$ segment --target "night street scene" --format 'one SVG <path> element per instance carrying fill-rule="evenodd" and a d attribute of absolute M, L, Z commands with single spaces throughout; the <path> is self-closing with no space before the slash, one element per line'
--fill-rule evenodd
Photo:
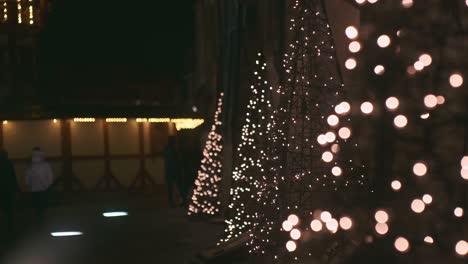
<path fill-rule="evenodd" d="M 468 0 L 145 0 L 135 1 L 103 0 L 0 0 L 0 264 L 368 264 L 468 264 L 468 115 L 468 33 Z"/>

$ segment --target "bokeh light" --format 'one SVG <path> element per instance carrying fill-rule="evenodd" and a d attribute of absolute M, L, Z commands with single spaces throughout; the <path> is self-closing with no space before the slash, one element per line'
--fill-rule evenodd
<path fill-rule="evenodd" d="M 372 103 L 368 102 L 363 102 L 365 103 L 362 103 L 360 108 L 362 113 L 367 114 L 371 114 L 373 111 L 373 107 Z"/>
<path fill-rule="evenodd" d="M 429 244 L 433 244 L 434 242 L 433 238 L 429 236 L 427 236 L 424 238 L 424 242 L 428 243 Z"/>
<path fill-rule="evenodd" d="M 337 220 L 333 218 L 331 219 L 329 220 L 331 221 L 326 222 L 326 225 L 327 229 L 333 233 L 334 233 L 338 230 L 339 224 Z"/>
<path fill-rule="evenodd" d="M 291 229 L 290 236 L 293 240 L 297 240 L 300 239 L 301 235 L 302 235 L 299 229 L 293 229 L 292 231 Z"/>
<path fill-rule="evenodd" d="M 394 245 L 397 250 L 401 252 L 406 252 L 408 251 L 410 246 L 409 242 L 406 238 L 402 237 L 398 237 L 395 241 Z"/>
<path fill-rule="evenodd" d="M 425 207 L 425 205 L 423 201 L 419 199 L 414 199 L 411 204 L 411 209 L 416 213 L 422 213 L 424 211 Z"/>
<path fill-rule="evenodd" d="M 331 220 L 332 218 L 332 216 L 330 212 L 326 211 L 325 211 L 321 213 L 320 218 L 322 221 L 326 223 L 327 222 Z"/>
<path fill-rule="evenodd" d="M 427 172 L 427 166 L 423 163 L 419 162 L 415 164 L 414 163 L 413 169 L 413 173 L 417 176 L 422 177 L 420 176 L 425 176 Z"/>
<path fill-rule="evenodd" d="M 357 41 L 353 41 L 349 44 L 349 48 L 350 52 L 355 53 L 359 52 L 361 49 L 361 44 Z"/>
<path fill-rule="evenodd" d="M 397 109 L 399 105 L 399 101 L 398 98 L 394 97 L 389 97 L 386 101 L 385 103 L 387 108 L 391 110 L 393 110 Z"/>
<path fill-rule="evenodd" d="M 377 65 L 376 67 L 375 65 L 374 72 L 375 74 L 379 75 L 383 75 L 385 72 L 385 67 L 382 65 Z"/>
<path fill-rule="evenodd" d="M 463 85 L 463 76 L 461 74 L 455 73 L 450 76 L 449 81 L 450 85 L 454 88 L 458 88 Z"/>
<path fill-rule="evenodd" d="M 375 220 L 379 223 L 385 223 L 389 220 L 389 216 L 388 213 L 383 210 L 380 210 L 376 212 L 374 216 Z"/>
<path fill-rule="evenodd" d="M 357 62 L 354 58 L 350 58 L 345 61 L 345 66 L 348 70 L 352 70 L 356 68 L 357 64 Z"/>
<path fill-rule="evenodd" d="M 351 218 L 347 217 L 341 217 L 339 223 L 340 227 L 344 230 L 348 230 L 352 228 L 353 224 Z"/>
<path fill-rule="evenodd" d="M 358 37 L 359 33 L 356 27 L 352 26 L 348 26 L 345 31 L 346 36 L 350 39 L 354 39 Z"/>
<path fill-rule="evenodd" d="M 292 252 L 296 250 L 297 246 L 295 242 L 293 241 L 288 241 L 286 244 L 286 249 L 290 252 Z"/>
<path fill-rule="evenodd" d="M 426 107 L 431 108 L 435 107 L 437 104 L 437 98 L 436 96 L 432 94 L 429 94 L 424 97 L 424 103 Z"/>
<path fill-rule="evenodd" d="M 333 159 L 333 154 L 331 152 L 327 151 L 323 153 L 322 156 L 322 160 L 326 162 L 331 162 Z"/>
<path fill-rule="evenodd" d="M 332 168 L 332 174 L 335 176 L 341 176 L 342 172 L 342 169 L 340 167 L 336 166 Z"/>
<path fill-rule="evenodd" d="M 399 191 L 401 189 L 402 185 L 400 181 L 396 180 L 394 180 L 393 182 L 392 180 L 391 186 L 394 191 Z"/>
<path fill-rule="evenodd" d="M 459 207 L 456 207 L 454 210 L 454 215 L 459 218 L 463 217 L 464 213 L 464 212 L 463 208 Z"/>
<path fill-rule="evenodd" d="M 432 203 L 433 199 L 434 198 L 430 195 L 428 194 L 424 194 L 422 199 L 425 204 L 428 205 Z"/>
<path fill-rule="evenodd" d="M 455 247 L 455 250 L 457 254 L 463 256 L 467 255 L 468 251 L 468 243 L 466 241 L 462 240 L 461 240 L 459 241 L 458 241 Z"/>
<path fill-rule="evenodd" d="M 345 139 L 346 139 L 350 138 L 351 134 L 351 130 L 350 129 L 346 127 L 343 127 L 339 129 L 338 133 L 340 137 L 340 138 Z"/>
<path fill-rule="evenodd" d="M 388 47 L 390 45 L 391 41 L 390 37 L 387 35 L 382 35 L 377 39 L 377 43 L 379 47 L 384 48 Z"/>
<path fill-rule="evenodd" d="M 335 115 L 331 115 L 327 118 L 327 122 L 330 126 L 334 126 L 338 125 L 339 121 L 339 118 Z"/>
<path fill-rule="evenodd" d="M 375 226 L 375 230 L 377 234 L 382 235 L 384 235 L 388 233 L 389 229 L 388 225 L 385 223 L 377 223 Z"/>
<path fill-rule="evenodd" d="M 290 224 L 291 223 L 292 226 L 296 226 L 299 222 L 299 217 L 297 215 L 293 214 L 292 214 L 290 215 L 289 215 L 287 220 Z"/>
<path fill-rule="evenodd" d="M 408 124 L 408 120 L 407 120 L 406 116 L 402 115 L 399 115 L 394 118 L 394 125 L 399 128 L 404 128 Z"/>
<path fill-rule="evenodd" d="M 432 62 L 432 58 L 430 54 L 423 54 L 419 57 L 419 61 L 421 61 L 425 67 L 430 66 Z"/>
<path fill-rule="evenodd" d="M 293 228 L 293 226 L 290 222 L 286 220 L 286 222 L 285 220 L 282 224 L 283 231 L 284 230 L 288 232 Z"/>
<path fill-rule="evenodd" d="M 414 3 L 413 0 L 402 0 L 402 6 L 406 8 L 408 8 L 412 7 Z"/>
<path fill-rule="evenodd" d="M 312 230 L 316 232 L 318 232 L 322 230 L 323 226 L 321 221 L 317 220 L 313 220 L 310 225 Z"/>

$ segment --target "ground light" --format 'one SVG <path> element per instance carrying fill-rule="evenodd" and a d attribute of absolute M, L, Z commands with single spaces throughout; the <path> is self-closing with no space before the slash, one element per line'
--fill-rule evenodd
<path fill-rule="evenodd" d="M 114 212 L 107 212 L 103 213 L 103 216 L 109 218 L 114 217 L 118 217 L 127 216 L 128 214 L 127 212 L 121 211 L 116 211 Z"/>
<path fill-rule="evenodd" d="M 53 232 L 50 234 L 54 237 L 66 237 L 75 236 L 79 236 L 83 235 L 83 233 L 78 231 L 67 231 L 63 232 Z"/>

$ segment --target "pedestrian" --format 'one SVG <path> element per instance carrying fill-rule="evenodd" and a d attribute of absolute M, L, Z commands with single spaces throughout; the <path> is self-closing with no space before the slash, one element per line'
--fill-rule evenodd
<path fill-rule="evenodd" d="M 8 239 L 13 238 L 15 232 L 14 219 L 16 193 L 18 189 L 17 181 L 14 167 L 12 161 L 8 158 L 8 154 L 5 150 L 0 150 L 0 199 L 1 199 L 0 203 L 1 209 L 5 216 Z"/>
<path fill-rule="evenodd" d="M 170 207 L 175 207 L 174 188 L 176 187 L 180 190 L 179 186 L 180 176 L 179 162 L 178 157 L 175 140 L 175 136 L 171 136 L 168 138 L 168 142 L 164 150 L 165 164 L 165 171 L 166 181 L 168 193 L 168 199 Z"/>
<path fill-rule="evenodd" d="M 39 147 L 35 147 L 32 151 L 31 163 L 26 172 L 26 183 L 29 187 L 32 194 L 32 204 L 36 212 L 38 219 L 40 225 L 45 221 L 45 212 L 48 206 L 49 200 L 49 189 L 53 182 L 53 173 L 50 165 L 45 159 L 44 154 Z"/>

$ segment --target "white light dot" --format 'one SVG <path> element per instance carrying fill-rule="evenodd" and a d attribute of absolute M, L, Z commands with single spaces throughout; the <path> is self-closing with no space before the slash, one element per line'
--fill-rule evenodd
<path fill-rule="evenodd" d="M 424 238 L 424 242 L 428 243 L 429 244 L 433 244 L 434 242 L 433 238 L 429 236 L 427 236 Z"/>
<path fill-rule="evenodd" d="M 426 175 L 427 171 L 427 167 L 424 163 L 418 162 L 420 163 L 416 163 L 413 167 L 413 172 L 415 175 L 420 177 Z"/>
<path fill-rule="evenodd" d="M 382 65 L 377 65 L 374 69 L 374 73 L 378 75 L 383 75 L 385 72 L 385 67 Z"/>
<path fill-rule="evenodd" d="M 330 126 L 334 126 L 338 125 L 339 121 L 339 118 L 335 115 L 330 115 L 327 119 L 327 121 Z"/>
<path fill-rule="evenodd" d="M 390 45 L 391 41 L 390 37 L 387 35 L 382 35 L 377 39 L 377 43 L 379 47 L 384 48 L 388 47 Z"/>
<path fill-rule="evenodd" d="M 336 139 L 336 135 L 332 132 L 327 132 L 325 135 L 327 142 L 331 143 L 335 141 Z"/>
<path fill-rule="evenodd" d="M 395 241 L 394 245 L 397 250 L 401 252 L 407 252 L 409 249 L 409 242 L 406 238 L 400 237 L 398 237 Z"/>
<path fill-rule="evenodd" d="M 461 160 L 461 163 L 460 163 L 462 167 L 467 167 L 468 169 L 468 156 L 464 156 Z"/>
<path fill-rule="evenodd" d="M 422 213 L 424 211 L 425 207 L 425 205 L 423 201 L 419 199 L 414 199 L 411 204 L 411 209 L 416 213 Z"/>
<path fill-rule="evenodd" d="M 290 222 L 286 220 L 286 222 L 285 220 L 282 224 L 283 231 L 284 230 L 288 232 L 293 228 L 293 226 Z"/>
<path fill-rule="evenodd" d="M 455 73 L 450 76 L 449 81 L 450 85 L 454 88 L 458 88 L 463 85 L 463 78 L 461 74 Z"/>
<path fill-rule="evenodd" d="M 334 233 L 335 232 L 338 230 L 339 224 L 337 220 L 335 219 L 331 219 L 330 221 L 326 222 L 326 226 L 328 230 Z"/>
<path fill-rule="evenodd" d="M 340 137 L 340 138 L 345 139 L 346 139 L 350 138 L 351 134 L 351 130 L 350 129 L 346 127 L 341 127 L 343 128 L 340 128 L 338 133 Z"/>
<path fill-rule="evenodd" d="M 425 194 L 422 199 L 425 204 L 428 205 L 432 203 L 433 199 L 431 195 L 427 194 Z"/>
<path fill-rule="evenodd" d="M 345 61 L 345 66 L 348 70 L 352 70 L 356 68 L 357 64 L 357 62 L 354 58 L 350 58 Z"/>
<path fill-rule="evenodd" d="M 460 207 L 458 207 L 454 209 L 454 215 L 459 218 L 461 218 L 464 214 L 464 210 Z"/>
<path fill-rule="evenodd" d="M 424 64 L 420 61 L 416 61 L 413 66 L 414 66 L 415 70 L 420 71 L 422 71 L 424 68 Z"/>
<path fill-rule="evenodd" d="M 292 214 L 290 215 L 289 215 L 287 220 L 290 224 L 291 222 L 291 225 L 295 226 L 299 223 L 299 219 L 297 215 L 293 214 Z"/>
<path fill-rule="evenodd" d="M 293 241 L 289 241 L 286 243 L 286 247 L 289 252 L 292 252 L 296 250 L 297 246 L 295 242 Z"/>
<path fill-rule="evenodd" d="M 359 52 L 361 49 L 361 44 L 357 41 L 353 41 L 349 44 L 349 48 L 350 52 L 355 53 Z"/>
<path fill-rule="evenodd" d="M 403 7 L 408 8 L 412 7 L 414 3 L 413 0 L 402 0 L 402 3 Z"/>
<path fill-rule="evenodd" d="M 331 162 L 333 159 L 333 154 L 331 152 L 327 151 L 328 152 L 324 152 L 322 155 L 322 160 L 326 162 Z"/>
<path fill-rule="evenodd" d="M 300 239 L 301 235 L 301 232 L 297 229 L 293 229 L 292 231 L 291 229 L 290 236 L 293 240 L 297 240 Z"/>
<path fill-rule="evenodd" d="M 419 57 L 419 61 L 421 61 L 426 68 L 428 66 L 431 65 L 432 61 L 432 57 L 428 54 L 423 54 Z"/>
<path fill-rule="evenodd" d="M 354 1 L 358 4 L 362 4 L 366 2 L 366 0 L 356 0 Z M 467 5 L 468 5 L 468 4 L 467 3 Z M 467 1 L 468 1 L 468 0 L 467 0 Z"/>
<path fill-rule="evenodd" d="M 388 233 L 389 228 L 387 224 L 385 223 L 377 223 L 375 226 L 375 231 L 380 235 L 384 235 Z"/>
<path fill-rule="evenodd" d="M 325 211 L 321 213 L 320 218 L 322 221 L 326 223 L 327 222 L 331 220 L 332 218 L 332 216 L 330 212 L 326 211 Z"/>
<path fill-rule="evenodd" d="M 405 128 L 408 123 L 408 122 L 407 118 L 403 115 L 399 115 L 394 118 L 394 125 L 399 128 Z"/>
<path fill-rule="evenodd" d="M 322 230 L 322 225 L 323 227 L 322 223 L 318 220 L 313 220 L 310 225 L 312 230 L 316 232 L 318 232 Z"/>
<path fill-rule="evenodd" d="M 389 217 L 387 213 L 388 212 L 382 211 L 384 210 L 380 210 L 376 212 L 374 216 L 375 220 L 379 223 L 386 223 L 388 221 Z"/>
<path fill-rule="evenodd" d="M 462 240 L 458 241 L 455 247 L 455 250 L 458 255 L 464 256 L 468 254 L 468 243 L 466 241 Z"/>
<path fill-rule="evenodd" d="M 468 167 L 463 167 L 460 172 L 461 176 L 464 180 L 468 180 Z"/>
<path fill-rule="evenodd" d="M 327 143 L 327 139 L 325 135 L 322 134 L 318 136 L 317 141 L 320 145 L 325 145 Z"/>
<path fill-rule="evenodd" d="M 393 182 L 392 180 L 391 186 L 394 191 L 399 191 L 401 189 L 402 185 L 400 181 L 396 180 L 394 180 Z"/>
<path fill-rule="evenodd" d="M 335 176 L 341 176 L 342 172 L 342 169 L 340 167 L 336 166 L 332 168 L 332 174 Z"/>
<path fill-rule="evenodd" d="M 424 96 L 424 103 L 426 107 L 431 108 L 435 107 L 437 104 L 437 97 L 435 95 L 431 94 Z"/>
<path fill-rule="evenodd" d="M 339 222 L 340 227 L 344 230 L 348 230 L 351 229 L 351 228 L 353 224 L 351 218 L 347 217 L 342 217 Z"/>
<path fill-rule="evenodd" d="M 360 109 L 361 107 L 361 112 L 365 114 L 369 114 L 373 112 L 373 107 L 372 103 L 368 102 L 364 102 L 363 104 L 362 102 Z"/>
<path fill-rule="evenodd" d="M 348 113 L 350 111 L 351 107 L 349 103 L 347 102 L 343 102 L 341 103 L 340 103 L 342 111 L 343 114 Z"/>
<path fill-rule="evenodd" d="M 386 101 L 385 103 L 387 108 L 391 110 L 394 110 L 398 108 L 399 104 L 399 100 L 395 97 L 389 97 Z"/>
<path fill-rule="evenodd" d="M 424 113 L 426 114 L 421 114 L 420 118 L 423 119 L 427 119 L 431 116 L 430 115 L 429 113 Z"/>
<path fill-rule="evenodd" d="M 345 31 L 346 36 L 350 39 L 354 39 L 357 38 L 359 33 L 358 32 L 357 28 L 353 26 L 348 26 Z"/>

